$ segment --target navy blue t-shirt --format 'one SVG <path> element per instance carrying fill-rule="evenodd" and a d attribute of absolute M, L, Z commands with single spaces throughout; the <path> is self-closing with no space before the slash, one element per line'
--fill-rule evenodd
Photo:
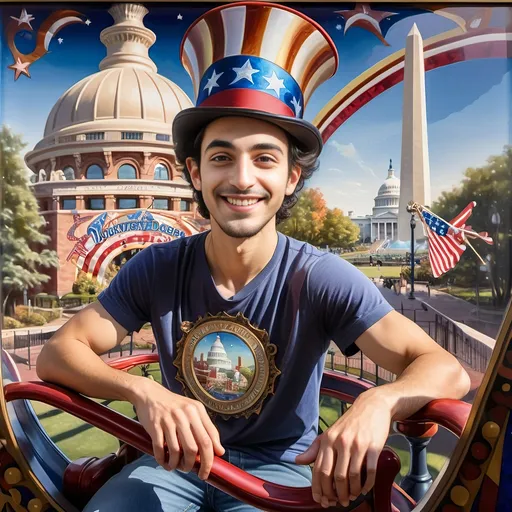
<path fill-rule="evenodd" d="M 372 282 L 357 269 L 338 256 L 320 251 L 310 245 L 279 234 L 277 247 L 270 261 L 260 273 L 233 297 L 226 299 L 219 294 L 211 275 L 205 253 L 204 243 L 207 232 L 166 243 L 154 244 L 142 251 L 124 265 L 107 289 L 99 295 L 99 301 L 115 320 L 129 331 L 138 331 L 144 323 L 151 322 L 159 351 L 163 385 L 174 392 L 182 394 L 182 384 L 175 379 L 177 370 L 173 363 L 176 356 L 176 344 L 183 336 L 180 326 L 183 321 L 193 322 L 209 313 L 214 314 L 225 312 L 231 315 L 242 312 L 252 324 L 267 331 L 271 342 L 277 346 L 276 365 L 281 372 L 275 383 L 275 394 L 266 398 L 260 414 L 245 418 L 215 419 L 224 446 L 259 455 L 272 460 L 295 461 L 295 456 L 306 450 L 318 434 L 319 393 L 326 352 L 332 339 L 347 356 L 358 351 L 355 342 L 360 335 L 393 309 Z"/>

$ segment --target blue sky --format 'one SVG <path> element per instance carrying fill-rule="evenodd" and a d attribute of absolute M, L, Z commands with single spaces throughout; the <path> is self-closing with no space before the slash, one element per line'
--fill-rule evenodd
<path fill-rule="evenodd" d="M 501 153 L 503 146 L 510 142 L 510 59 L 488 59 L 465 62 L 430 71 L 426 75 L 427 114 L 432 193 L 434 199 L 443 191 L 459 183 L 466 167 L 483 165 L 490 155 Z M 321 158 L 321 168 L 308 185 L 322 189 L 329 207 L 337 207 L 362 215 L 370 213 L 377 190 L 387 175 L 388 162 L 391 157 L 398 175 L 400 171 L 402 103 L 403 87 L 399 84 L 368 103 L 343 124 L 327 143 Z M 97 71 L 99 62 L 105 55 L 105 48 L 99 39 L 100 31 L 114 23 L 104 6 L 97 4 L 70 4 L 65 6 L 81 12 L 91 20 L 91 25 L 73 25 L 65 28 L 57 36 L 63 39 L 62 45 L 52 39 L 49 53 L 30 67 L 31 79 L 21 76 L 15 83 L 12 71 L 6 68 L 13 60 L 3 36 L 1 53 L 1 119 L 28 142 L 27 150 L 31 150 L 43 134 L 46 118 L 53 105 L 64 92 L 80 79 Z M 294 6 L 323 25 L 336 43 L 340 56 L 340 65 L 337 74 L 315 92 L 305 111 L 305 119 L 312 120 L 321 108 L 344 86 L 365 70 L 390 54 L 404 47 L 406 36 L 415 22 L 424 38 L 455 28 L 455 23 L 433 13 L 404 11 L 398 6 L 377 5 L 377 9 L 400 13 L 383 21 L 381 26 L 390 46 L 385 46 L 370 32 L 357 27 L 343 33 L 344 19 L 333 11 L 353 8 L 353 4 L 298 4 Z M 214 5 L 198 4 L 161 6 L 153 4 L 144 24 L 156 33 L 158 39 L 149 52 L 158 67 L 158 72 L 177 83 L 192 98 L 192 85 L 178 58 L 179 44 L 186 29 L 195 18 Z M 59 5 L 25 4 L 26 10 L 36 18 L 31 24 L 36 31 L 41 23 Z M 33 45 L 32 34 L 26 32 L 17 35 L 16 43 L 21 51 L 30 52 Z M 1 8 L 4 27 L 11 16 L 19 16 L 22 6 L 18 4 Z M 493 26 L 505 18 L 507 7 L 493 9 Z"/>

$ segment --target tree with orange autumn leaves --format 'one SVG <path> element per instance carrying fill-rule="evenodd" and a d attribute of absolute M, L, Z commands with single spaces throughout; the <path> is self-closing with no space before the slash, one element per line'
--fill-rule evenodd
<path fill-rule="evenodd" d="M 316 189 L 304 189 L 300 195 L 297 203 L 291 211 L 291 217 L 278 226 L 279 232 L 314 245 L 323 247 L 327 246 L 346 249 L 354 245 L 359 236 L 359 229 L 339 208 L 329 209 L 323 195 L 317 187 Z"/>

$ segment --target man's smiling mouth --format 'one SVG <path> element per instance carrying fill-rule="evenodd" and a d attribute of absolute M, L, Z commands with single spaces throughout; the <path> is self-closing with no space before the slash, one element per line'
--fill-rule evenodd
<path fill-rule="evenodd" d="M 237 206 L 250 206 L 255 204 L 261 200 L 262 199 L 255 198 L 245 199 L 229 197 L 224 197 L 225 200 L 231 204 Z"/>

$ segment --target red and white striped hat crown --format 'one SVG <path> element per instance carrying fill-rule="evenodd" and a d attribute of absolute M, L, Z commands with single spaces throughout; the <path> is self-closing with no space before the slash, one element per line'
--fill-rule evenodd
<path fill-rule="evenodd" d="M 192 79 L 197 107 L 182 111 L 176 116 L 173 131 L 174 140 L 179 143 L 180 137 L 189 137 L 202 126 L 222 115 L 243 115 L 266 119 L 277 124 L 294 136 L 308 148 L 320 151 L 322 143 L 317 129 L 302 119 L 305 107 L 314 90 L 337 71 L 338 57 L 335 45 L 322 27 L 306 16 L 290 8 L 275 4 L 262 2 L 242 2 L 224 5 L 208 11 L 194 22 L 184 35 L 181 47 L 181 61 Z"/>

